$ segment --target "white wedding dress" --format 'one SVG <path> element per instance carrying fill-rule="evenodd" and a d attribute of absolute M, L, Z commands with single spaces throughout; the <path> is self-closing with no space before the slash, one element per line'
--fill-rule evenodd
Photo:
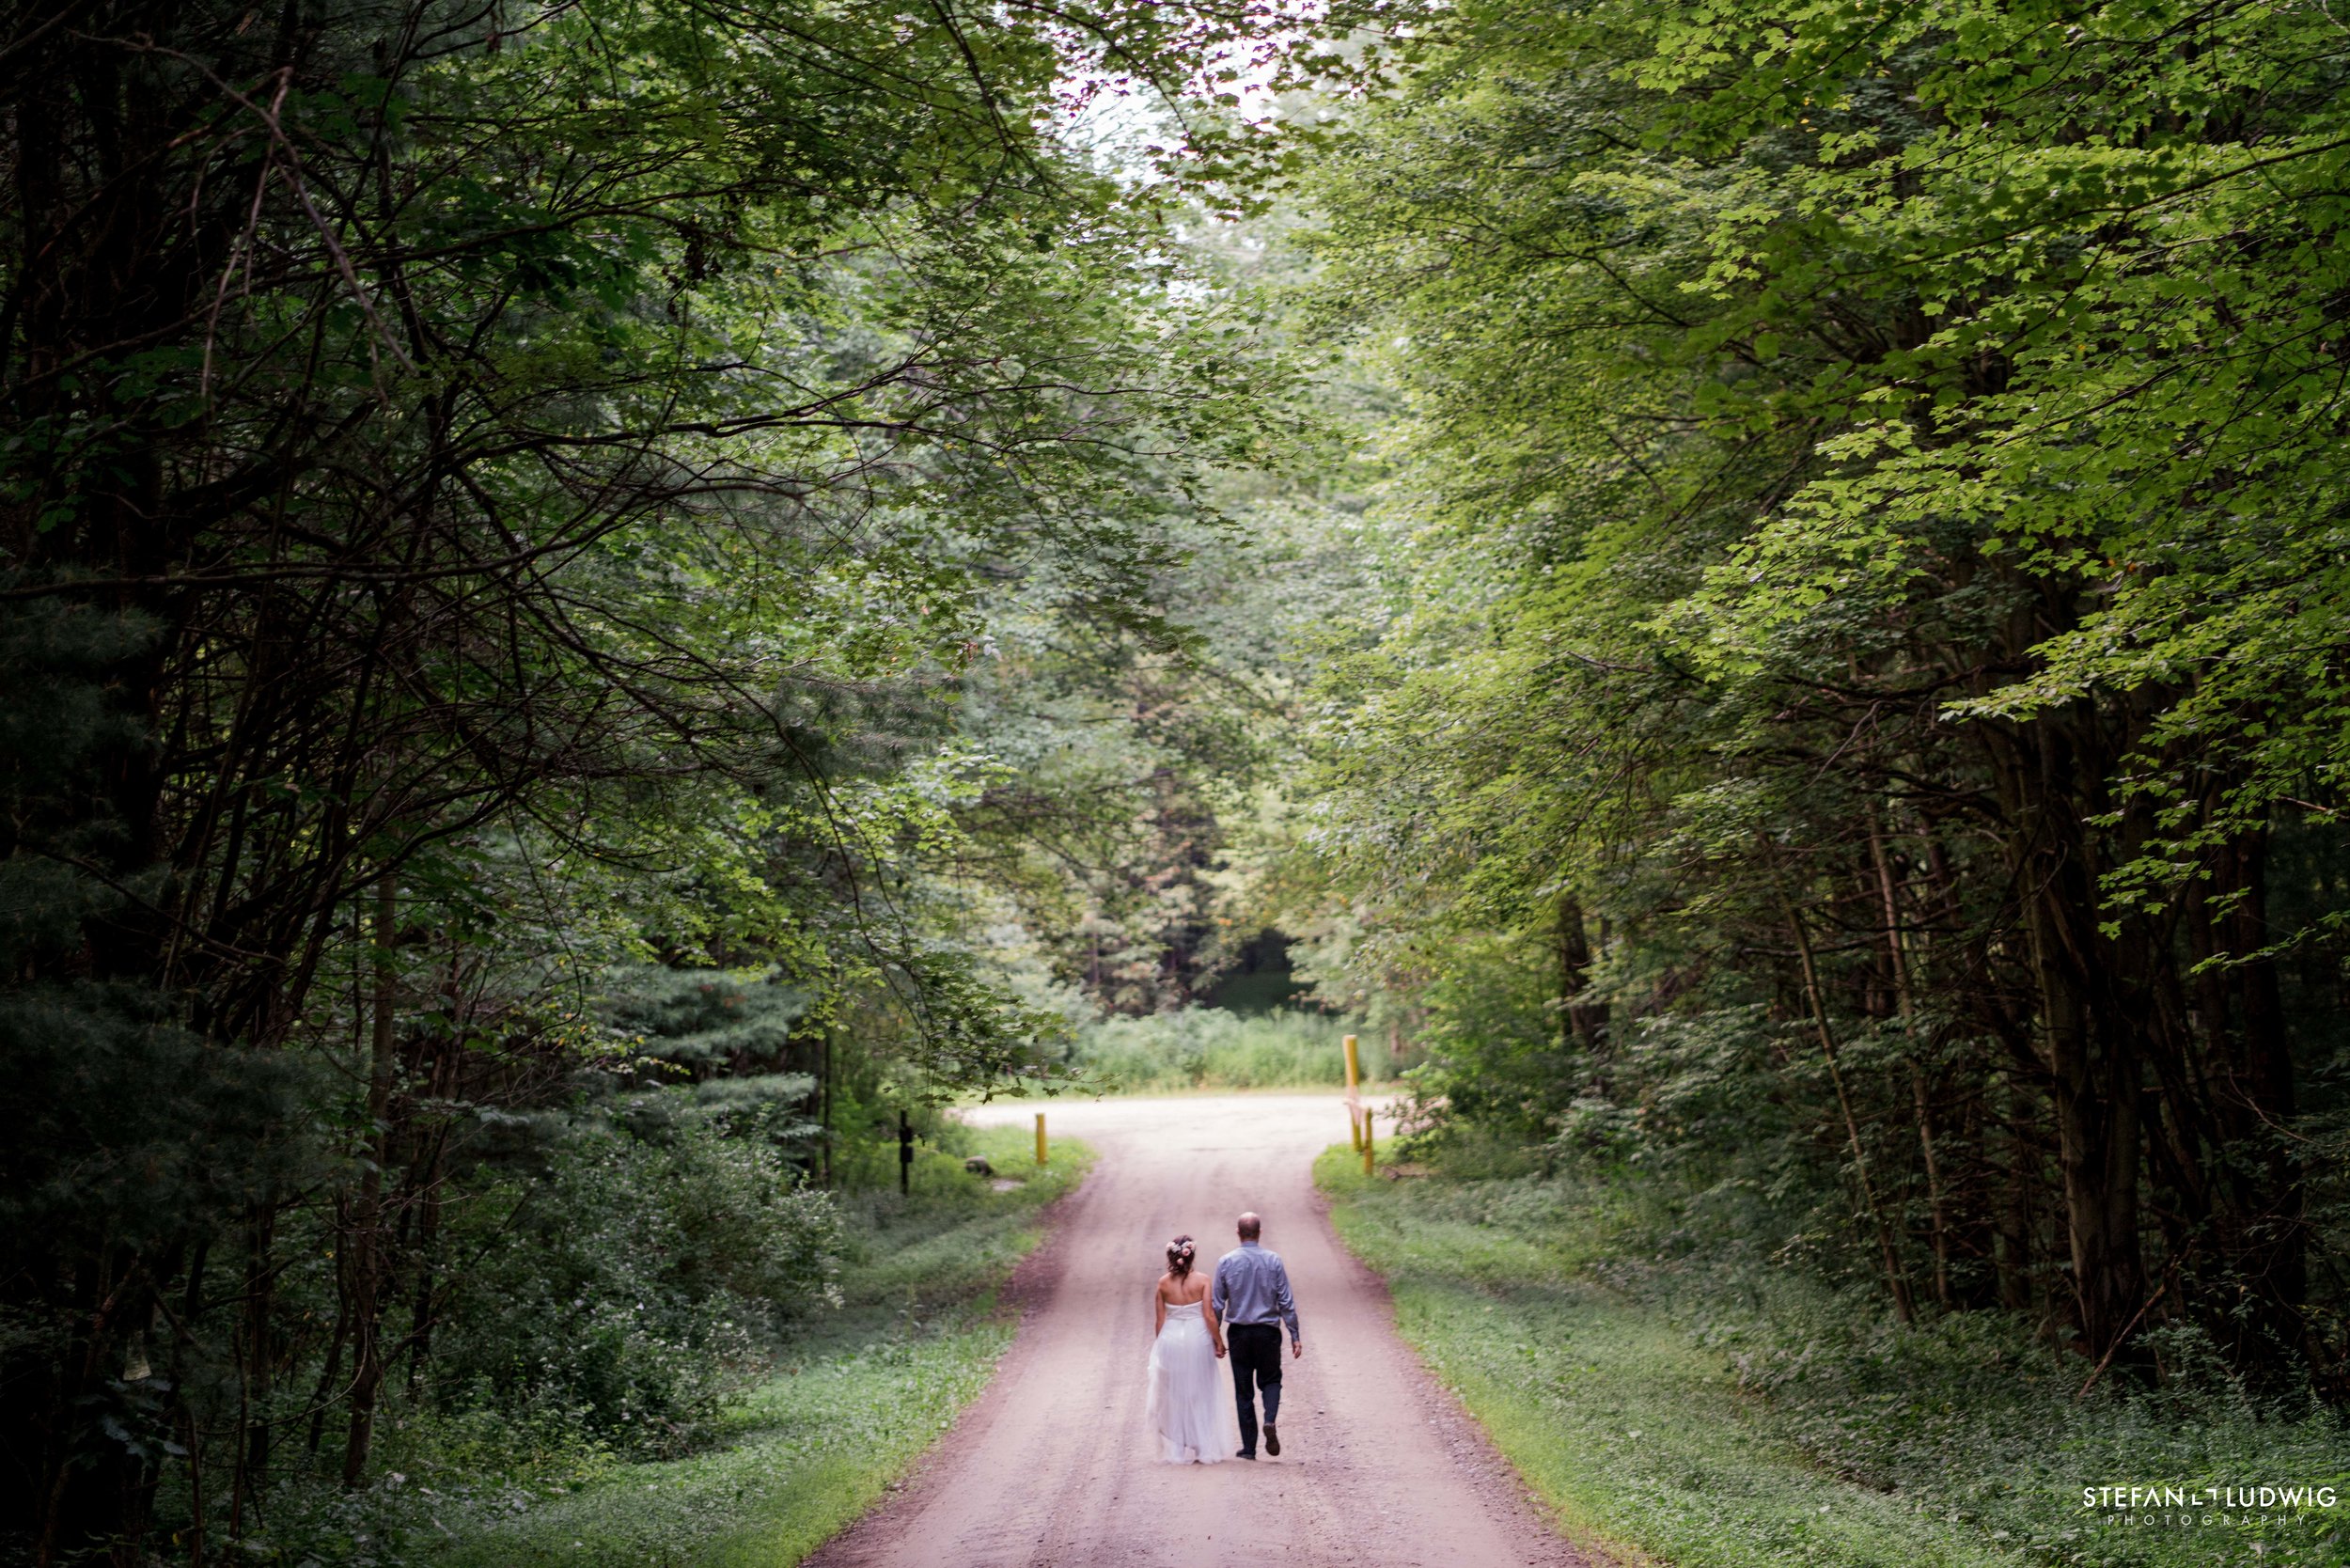
<path fill-rule="evenodd" d="M 1231 1406 L 1199 1303 L 1168 1306 L 1164 1325 L 1152 1347 L 1149 1362 L 1146 1420 L 1159 1440 L 1162 1460 L 1170 1463 L 1219 1463 L 1234 1450 L 1236 1432 L 1229 1436 L 1226 1417 Z"/>

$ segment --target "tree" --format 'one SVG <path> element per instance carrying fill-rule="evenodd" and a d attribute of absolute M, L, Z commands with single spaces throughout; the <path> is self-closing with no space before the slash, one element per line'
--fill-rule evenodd
<path fill-rule="evenodd" d="M 1389 492 L 1412 536 L 1407 604 L 1374 651 L 1333 666 L 1323 755 L 1331 814 L 1355 824 L 1331 862 L 1332 893 L 1399 912 L 1397 945 L 1498 931 L 1547 975 L 1556 1066 L 1527 1110 L 1548 1136 L 1635 1121 L 1659 1144 L 1731 1157 L 1764 1128 L 1804 1143 L 1895 1303 L 2036 1304 L 2100 1362 L 2155 1321 L 2195 1322 L 2252 1371 L 2337 1377 L 2342 1350 L 2309 1312 L 2298 1082 L 2342 1049 L 2332 1024 L 2333 682 L 2345 624 L 2332 588 L 2341 33 L 2300 12 L 2149 8 L 2057 17 L 2026 7 L 1823 8 L 1769 16 L 1685 8 L 1465 6 L 1432 60 L 1322 176 L 1327 321 L 1370 316 L 1380 367 L 1410 400 Z M 1491 1071 L 1470 1052 L 1446 1088 L 1468 1105 Z"/>
<path fill-rule="evenodd" d="M 893 997 L 913 1073 L 974 1083 L 1030 1070 L 1032 1019 L 885 909 L 877 882 L 935 813 L 891 779 L 939 721 L 892 724 L 975 654 L 986 595 L 1025 574 L 1057 611 L 1136 622 L 1189 467 L 1246 445 L 1249 359 L 1172 291 L 1152 206 L 1073 157 L 1051 128 L 1089 96 L 1181 93 L 1253 48 L 1321 69 L 1258 7 L 686 6 L 348 2 L 278 9 L 119 1 L 17 10 L 0 50 L 14 199 L 0 214 L 0 717 L 8 739 L 0 847 L 0 1034 L 9 1066 L 0 1501 L 42 1562 L 97 1548 L 143 1561 L 164 1475 L 193 1501 L 188 1550 L 244 1528 L 289 1425 L 337 1419 L 347 1481 L 367 1474 L 372 1416 L 397 1359 L 428 1342 L 451 1105 L 528 1104 L 612 1041 L 591 1024 L 594 975 L 612 961 L 752 956 L 811 984 L 861 985 Z M 338 1264 L 323 1341 L 283 1310 L 284 1226 L 327 1224 Z M 1210 170 L 1247 167 L 1264 140 L 1179 104 Z M 385 1325 L 404 1291 L 419 1304 L 405 1340 Z"/>

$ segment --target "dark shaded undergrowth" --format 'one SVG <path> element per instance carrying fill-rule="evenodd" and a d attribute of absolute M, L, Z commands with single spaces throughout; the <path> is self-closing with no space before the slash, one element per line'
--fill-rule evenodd
<path fill-rule="evenodd" d="M 1042 1209 L 1079 1182 L 1092 1156 L 1075 1141 L 1057 1140 L 1051 1166 L 1039 1170 L 1020 1128 L 964 1131 L 947 1140 L 988 1156 L 1000 1174 L 994 1180 L 965 1172 L 956 1153 L 923 1148 L 910 1199 L 888 1187 L 841 1195 L 847 1251 L 838 1276 L 838 1307 L 804 1318 L 768 1361 L 768 1373 L 721 1412 L 709 1443 L 683 1458 L 635 1464 L 573 1439 L 534 1445 L 529 1430 L 494 1422 L 408 1426 L 393 1434 L 387 1477 L 368 1491 L 343 1497 L 288 1497 L 267 1560 L 472 1568 L 794 1564 L 871 1505 L 986 1385 L 1014 1326 L 998 1295 L 1010 1269 L 1042 1239 Z"/>

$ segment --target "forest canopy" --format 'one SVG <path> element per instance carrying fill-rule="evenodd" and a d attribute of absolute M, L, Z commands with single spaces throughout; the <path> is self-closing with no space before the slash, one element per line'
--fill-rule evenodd
<path fill-rule="evenodd" d="M 509 5 L 482 0 L 171 5 L 17 7 L 0 41 L 9 183 L 0 272 L 0 1520 L 42 1562 L 250 1537 L 276 1480 L 326 1468 L 361 1484 L 385 1400 L 552 1411 L 640 1450 L 692 1438 L 720 1368 L 760 1324 L 823 1295 L 835 1148 L 956 1090 L 1037 1084 L 1066 1017 L 986 970 L 963 934 L 986 923 L 949 873 L 1144 812 L 1153 768 L 1009 789 L 1011 766 L 957 716 L 975 667 L 1010 651 L 992 686 L 1117 695 L 1183 643 L 1151 592 L 1207 521 L 1199 476 L 1264 447 L 1282 383 L 1223 297 L 1189 287 L 1142 167 L 1117 173 L 1072 131 L 1130 101 L 1165 122 L 1192 190 L 1242 180 L 1277 154 L 1214 100 L 1219 79 L 1303 80 L 1348 71 L 1257 6 Z M 592 1329 L 540 1320 L 566 1300 Z"/>
<path fill-rule="evenodd" d="M 1409 1074 L 1417 1149 L 1492 1148 L 1670 1192 L 1687 1230 L 1841 1281 L 1899 1322 L 1999 1313 L 2120 1387 L 2215 1368 L 2264 1398 L 2349 1393 L 2344 808 L 2350 598 L 2343 564 L 2350 34 L 2323 6 L 1640 3 L 725 4 L 101 0 L 18 8 L 0 35 L 9 196 L 0 237 L 0 1533 L 36 1561 L 142 1560 L 259 1538 L 303 1487 L 368 1485 L 388 1410 L 559 1430 L 637 1456 L 691 1451 L 761 1345 L 827 1305 L 847 1191 L 956 1095 L 1090 1088 L 1179 1037 L 1202 1063 L 1221 1025 L 1145 1029 L 1271 951 Z"/>
<path fill-rule="evenodd" d="M 1700 6 L 1467 4 L 1448 14 L 1442 48 L 1312 173 L 1312 309 L 1353 334 L 1398 408 L 1377 438 L 1393 552 L 1386 610 L 1327 670 L 1308 853 L 1324 878 L 1302 907 L 1350 922 L 1349 964 L 1409 999 L 1439 1058 L 1423 1082 L 1434 1116 L 1585 1157 L 1672 1167 L 1704 1203 L 1773 1202 L 1738 1221 L 1866 1278 L 1901 1316 L 1990 1308 L 2030 1313 L 2092 1365 L 2155 1365 L 2157 1343 L 2202 1344 L 2253 1377 L 2343 1388 L 2342 879 L 2343 79 L 2350 37 L 2321 7 L 1821 5 L 1779 13 Z"/>

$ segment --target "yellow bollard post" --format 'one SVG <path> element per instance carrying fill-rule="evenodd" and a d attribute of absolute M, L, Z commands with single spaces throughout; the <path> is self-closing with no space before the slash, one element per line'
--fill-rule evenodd
<path fill-rule="evenodd" d="M 1366 1105 L 1362 1118 L 1362 1134 L 1363 1171 L 1367 1178 L 1375 1175 L 1373 1163 L 1375 1146 L 1372 1132 L 1372 1122 L 1371 1109 Z"/>
<path fill-rule="evenodd" d="M 1363 1123 L 1359 1096 L 1359 1073 L 1358 1036 L 1350 1033 L 1343 1036 L 1343 1046 L 1351 1146 L 1359 1152 L 1364 1146 Z"/>
<path fill-rule="evenodd" d="M 1040 1111 L 1035 1118 L 1035 1135 L 1036 1163 L 1041 1167 L 1046 1166 L 1048 1162 L 1045 1114 Z"/>

